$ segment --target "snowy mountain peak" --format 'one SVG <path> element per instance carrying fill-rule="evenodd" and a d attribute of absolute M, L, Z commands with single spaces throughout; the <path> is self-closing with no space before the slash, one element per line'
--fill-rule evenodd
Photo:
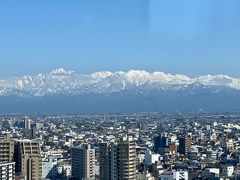
<path fill-rule="evenodd" d="M 126 73 L 127 76 L 136 77 L 136 76 L 141 77 L 147 77 L 151 74 L 150 73 L 144 70 L 131 70 L 127 72 Z"/>
<path fill-rule="evenodd" d="M 113 73 L 109 71 L 103 71 L 101 72 L 97 72 L 90 75 L 90 77 L 94 78 L 95 79 L 103 79 L 108 77 L 112 75 Z"/>
<path fill-rule="evenodd" d="M 50 72 L 51 75 L 70 75 L 74 73 L 74 71 L 70 71 L 66 70 L 63 68 L 60 68 L 56 69 Z"/>
<path fill-rule="evenodd" d="M 202 76 L 195 78 L 191 78 L 181 74 L 174 75 L 162 72 L 155 72 L 151 73 L 143 70 L 131 70 L 126 72 L 122 71 L 113 72 L 107 71 L 98 72 L 88 75 L 78 74 L 73 71 L 65 70 L 63 67 L 52 71 L 46 74 L 39 74 L 36 76 L 27 76 L 16 78 L 0 79 L 0 96 L 13 95 L 41 96 L 66 94 L 69 95 L 89 94 L 114 93 L 129 90 L 144 93 L 148 92 L 152 90 L 157 91 L 176 91 L 183 90 L 187 88 L 191 88 L 202 87 L 200 88 L 209 87 L 213 87 L 219 89 L 223 88 L 228 88 L 236 90 L 240 90 L 240 78 L 234 78 L 224 75 L 218 75 L 214 76 L 210 75 Z"/>

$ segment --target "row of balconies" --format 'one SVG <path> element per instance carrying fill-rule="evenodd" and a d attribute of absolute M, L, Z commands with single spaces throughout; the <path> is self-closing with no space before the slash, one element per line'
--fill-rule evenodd
<path fill-rule="evenodd" d="M 9 150 L 10 152 L 10 147 L 0 147 L 0 151 L 5 150 Z"/>
<path fill-rule="evenodd" d="M 10 146 L 11 144 L 6 142 L 7 143 L 0 143 L 0 148 L 3 146 Z M 12 145 L 13 145 L 14 144 L 12 144 Z"/>

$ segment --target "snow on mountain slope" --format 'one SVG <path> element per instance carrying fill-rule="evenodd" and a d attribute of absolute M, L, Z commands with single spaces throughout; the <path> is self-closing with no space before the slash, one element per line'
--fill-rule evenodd
<path fill-rule="evenodd" d="M 155 72 L 151 73 L 141 70 L 131 70 L 127 72 L 118 71 L 113 73 L 108 71 L 98 72 L 88 75 L 79 74 L 72 71 L 70 71 L 60 68 L 45 74 L 39 74 L 35 76 L 26 76 L 19 78 L 15 77 L 15 78 L 0 79 L 0 95 L 3 96 L 9 95 L 30 96 L 37 96 L 56 95 L 67 94 L 72 95 L 98 93 L 109 93 L 118 92 L 131 89 L 141 89 L 142 94 L 146 91 L 160 89 L 158 90 L 173 91 L 182 90 L 188 88 L 196 88 L 196 85 L 219 87 L 231 88 L 236 90 L 240 90 L 240 79 L 234 78 L 224 75 L 210 76 L 212 75 L 201 76 L 197 78 L 191 78 L 181 74 L 173 75 L 160 72 Z"/>
<path fill-rule="evenodd" d="M 204 76 L 200 76 L 199 78 L 197 78 L 193 80 L 204 85 L 222 86 L 225 86 L 230 87 L 236 89 L 240 89 L 240 79 L 236 79 L 225 75 L 219 75 L 215 76 L 208 75 Z"/>

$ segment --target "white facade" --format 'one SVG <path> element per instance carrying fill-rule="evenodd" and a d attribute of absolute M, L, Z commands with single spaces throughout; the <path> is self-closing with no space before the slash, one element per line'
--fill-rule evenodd
<path fill-rule="evenodd" d="M 137 158 L 138 165 L 139 164 L 140 164 L 144 162 L 145 158 L 145 154 L 139 154 Z"/>
<path fill-rule="evenodd" d="M 57 176 L 58 172 L 57 165 L 57 161 L 53 159 L 49 158 L 51 159 L 43 160 L 42 163 L 42 178 L 44 179 L 53 177 Z"/>
<path fill-rule="evenodd" d="M 60 175 L 64 175 L 62 176 L 69 177 L 70 179 L 71 175 L 71 165 L 67 164 L 58 164 L 57 169 L 57 173 Z"/>
<path fill-rule="evenodd" d="M 69 177 L 71 176 L 71 166 L 69 165 L 64 165 L 63 168 L 63 172 L 64 176 Z"/>
<path fill-rule="evenodd" d="M 217 121 L 213 122 L 213 126 L 215 127 L 219 124 L 216 122 Z"/>
<path fill-rule="evenodd" d="M 145 164 L 152 164 L 159 161 L 159 154 L 153 154 L 150 150 L 146 150 L 145 153 Z"/>
<path fill-rule="evenodd" d="M 25 117 L 24 122 L 24 128 L 27 129 L 31 129 L 31 120 L 29 118 Z"/>
<path fill-rule="evenodd" d="M 233 176 L 234 170 L 234 166 L 229 165 L 226 165 L 222 166 L 222 175 L 225 176 L 230 177 L 228 176 Z"/>
<path fill-rule="evenodd" d="M 205 168 L 204 171 L 204 175 L 207 176 L 212 174 L 219 175 L 220 175 L 220 170 L 217 168 Z"/>
<path fill-rule="evenodd" d="M 0 179 L 2 180 L 6 180 L 4 179 L 9 180 L 13 180 L 16 178 L 14 177 L 15 171 L 15 162 L 10 162 L 12 163 L 6 163 L 0 164 Z"/>
<path fill-rule="evenodd" d="M 164 172 L 160 177 L 160 180 L 188 180 L 188 172 L 186 171 L 166 171 L 168 172 Z"/>

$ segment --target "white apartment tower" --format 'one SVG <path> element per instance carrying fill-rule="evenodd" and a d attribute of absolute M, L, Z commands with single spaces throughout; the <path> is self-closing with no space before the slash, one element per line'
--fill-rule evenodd
<path fill-rule="evenodd" d="M 25 117 L 24 122 L 24 129 L 31 129 L 31 120 L 27 117 Z"/>

